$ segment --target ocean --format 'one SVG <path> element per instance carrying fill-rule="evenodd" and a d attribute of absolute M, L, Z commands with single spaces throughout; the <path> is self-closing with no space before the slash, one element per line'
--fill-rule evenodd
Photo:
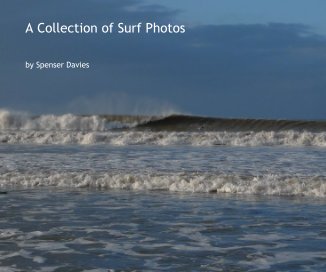
<path fill-rule="evenodd" d="M 165 117 L 100 115 L 79 116 L 71 114 L 33 116 L 25 113 L 0 110 L 0 271 L 228 271 L 326 271 L 326 121 L 312 121 L 229 119 L 174 115 Z"/>

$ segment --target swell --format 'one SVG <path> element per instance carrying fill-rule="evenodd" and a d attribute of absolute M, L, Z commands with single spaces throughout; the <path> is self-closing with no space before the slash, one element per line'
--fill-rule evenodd
<path fill-rule="evenodd" d="M 172 115 L 159 119 L 149 120 L 149 121 L 138 125 L 138 128 L 146 128 L 154 130 L 183 131 L 224 131 L 222 130 L 231 131 L 270 131 L 293 130 L 304 130 L 320 132 L 321 131 L 326 131 L 326 121 L 291 120 L 279 120 L 257 119 L 233 119 L 221 118 L 205 117 L 181 115 Z"/>
<path fill-rule="evenodd" d="M 28 173 L 8 172 L 10 173 L 0 174 L 0 188 L 7 189 L 21 187 L 34 187 L 47 186 L 70 188 L 96 188 L 109 190 L 116 189 L 141 191 L 142 190 L 155 191 L 159 190 L 163 191 L 182 192 L 211 193 L 223 193 L 261 195 L 291 196 L 326 197 L 326 177 L 296 177 L 276 175 L 250 176 L 210 174 L 185 173 L 165 175 L 161 174 L 136 174 L 120 173 L 116 174 L 112 173 L 72 172 L 62 173 L 58 172 L 50 173 Z"/>

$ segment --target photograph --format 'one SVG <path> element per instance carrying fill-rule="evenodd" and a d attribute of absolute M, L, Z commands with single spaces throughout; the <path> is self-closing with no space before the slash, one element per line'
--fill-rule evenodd
<path fill-rule="evenodd" d="M 154 271 L 193 272 L 197 271 L 256 272 L 323 272 L 326 268 L 326 0 L 108 0 L 2 0 L 0 10 L 0 272 L 123 272 Z"/>

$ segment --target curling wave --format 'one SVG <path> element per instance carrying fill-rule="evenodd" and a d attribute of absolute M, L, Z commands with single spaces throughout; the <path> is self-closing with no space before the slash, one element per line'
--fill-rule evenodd
<path fill-rule="evenodd" d="M 28 187 L 51 186 L 69 188 L 82 188 L 87 187 L 103 189 L 147 190 L 151 191 L 156 190 L 179 192 L 218 193 L 248 194 L 263 195 L 292 196 L 326 197 L 326 177 L 292 177 L 268 174 L 263 176 L 251 176 L 231 175 L 184 173 L 167 175 L 151 174 L 126 174 L 122 173 L 116 174 L 78 173 L 80 172 L 58 173 L 49 173 L 25 174 L 12 172 L 0 175 L 0 187 L 4 188 L 13 187 Z"/>

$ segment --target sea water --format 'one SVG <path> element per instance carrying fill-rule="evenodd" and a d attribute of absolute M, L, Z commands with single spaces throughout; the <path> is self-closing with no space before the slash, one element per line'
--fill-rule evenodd
<path fill-rule="evenodd" d="M 32 190 L 16 190 L 1 196 L 0 242 L 1 246 L 0 255 L 1 271 L 324 271 L 326 267 L 325 245 L 326 233 L 325 201 L 321 199 L 311 199 L 291 197 L 277 197 L 194 194 L 139 191 L 135 192 L 118 190 L 106 191 L 87 189 L 80 190 L 74 189 L 68 190 L 43 188 Z"/>
<path fill-rule="evenodd" d="M 0 177 L 1 191 L 8 193 L 0 195 L 0 271 L 227 271 L 322 271 L 326 269 L 326 211 L 325 184 L 323 178 L 326 174 L 326 149 L 311 147 L 238 147 L 144 146 L 70 145 L 0 145 Z"/>
<path fill-rule="evenodd" d="M 157 190 L 179 192 L 228 193 L 286 196 L 305 196 L 326 198 L 326 150 L 322 148 L 310 147 L 230 147 L 226 146 L 212 147 L 170 146 L 151 146 L 147 145 L 129 146 L 91 145 L 87 146 L 75 145 L 10 145 L 0 145 L 0 186 L 7 188 L 45 186 L 69 188 L 84 188 L 146 190 L 153 191 Z"/>
<path fill-rule="evenodd" d="M 159 119 L 143 117 L 54 115 L 31 116 L 27 114 L 0 110 L 0 271 L 209 271 L 326 271 L 326 122 L 294 121 L 280 121 L 216 119 L 175 116 Z"/>

